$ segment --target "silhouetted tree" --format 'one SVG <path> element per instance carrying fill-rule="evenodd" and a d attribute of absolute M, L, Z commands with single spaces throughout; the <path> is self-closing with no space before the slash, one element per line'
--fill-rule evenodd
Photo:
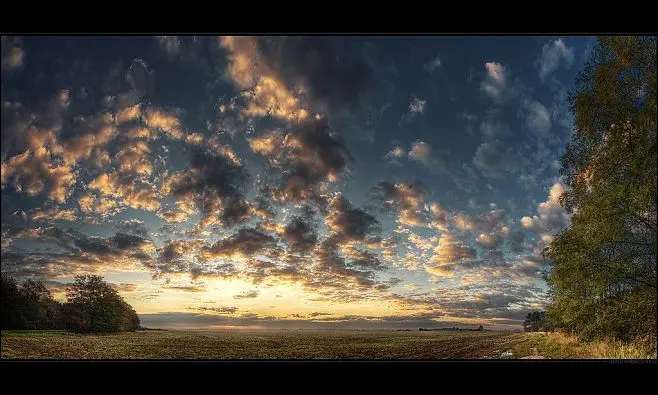
<path fill-rule="evenodd" d="M 0 302 L 2 319 L 2 329 L 25 329 L 26 325 L 25 319 L 22 313 L 22 307 L 24 304 L 24 299 L 20 291 L 16 280 L 3 273 L 1 276 L 0 293 Z"/>
<path fill-rule="evenodd" d="M 140 321 L 134 309 L 119 295 L 115 289 L 105 282 L 101 276 L 76 276 L 74 283 L 67 291 L 67 302 L 64 308 L 67 329 L 74 331 L 108 332 L 131 331 L 139 329 Z"/>

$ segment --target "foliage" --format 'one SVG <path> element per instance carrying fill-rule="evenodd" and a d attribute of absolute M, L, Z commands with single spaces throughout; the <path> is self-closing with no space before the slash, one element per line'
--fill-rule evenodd
<path fill-rule="evenodd" d="M 41 282 L 37 282 L 29 280 L 19 284 L 12 278 L 2 274 L 1 294 L 2 326 L 3 329 L 63 329 L 63 318 L 61 310 L 61 304 L 53 299 L 50 293 Z"/>
<path fill-rule="evenodd" d="M 526 332 L 530 332 L 547 331 L 547 324 L 545 315 L 545 312 L 541 311 L 534 311 L 536 312 L 531 312 L 527 314 L 526 318 L 523 324 L 524 330 Z"/>
<path fill-rule="evenodd" d="M 133 331 L 140 328 L 139 318 L 133 308 L 108 284 L 99 276 L 78 276 L 67 292 L 68 302 L 63 304 L 55 301 L 43 283 L 29 280 L 19 284 L 14 279 L 3 274 L 1 291 L 2 329 L 35 329 L 39 330 L 62 329 L 67 329 L 78 332 L 106 332 Z"/>
<path fill-rule="evenodd" d="M 77 276 L 73 285 L 67 289 L 66 320 L 67 329 L 74 331 L 110 332 L 131 331 L 139 329 L 140 322 L 136 313 L 129 304 L 124 301 L 114 288 L 105 282 L 101 276 Z"/>
<path fill-rule="evenodd" d="M 561 174 L 569 187 L 559 201 L 573 215 L 570 227 L 559 234 L 545 251 L 545 255 L 552 263 L 552 270 L 547 278 L 553 302 L 547 309 L 548 320 L 558 328 L 591 339 L 609 338 L 627 340 L 645 336 L 656 337 L 656 216 L 657 212 L 656 97 L 656 37 L 618 37 L 602 37 L 576 82 L 576 91 L 570 94 L 570 107 L 575 116 L 574 133 L 562 158 Z"/>

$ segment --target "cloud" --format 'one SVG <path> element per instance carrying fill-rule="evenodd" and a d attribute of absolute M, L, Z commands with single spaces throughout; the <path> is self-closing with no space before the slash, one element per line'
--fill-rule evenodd
<path fill-rule="evenodd" d="M 291 251 L 296 252 L 309 253 L 315 246 L 318 240 L 318 236 L 315 229 L 315 225 L 310 218 L 299 217 L 295 217 L 287 223 L 283 231 L 281 236 L 286 240 Z"/>
<path fill-rule="evenodd" d="M 250 141 L 251 149 L 267 157 L 269 161 L 269 166 L 280 170 L 281 174 L 279 185 L 273 188 L 273 198 L 278 201 L 288 201 L 297 202 L 309 199 L 319 199 L 323 187 L 340 179 L 353 158 L 345 143 L 336 135 L 330 133 L 328 121 L 323 118 L 302 123 L 296 126 L 288 133 L 270 133 Z"/>
<path fill-rule="evenodd" d="M 538 214 L 531 217 L 525 216 L 520 220 L 522 227 L 539 234 L 542 238 L 548 242 L 552 241 L 552 236 L 558 233 L 570 224 L 571 217 L 564 208 L 560 205 L 559 200 L 560 196 L 565 192 L 565 187 L 558 181 L 551 186 L 549 192 L 548 199 L 544 202 L 539 203 L 537 210 Z"/>
<path fill-rule="evenodd" d="M 50 243 L 57 247 L 44 250 L 37 249 L 27 252 L 11 248 L 2 252 L 3 271 L 17 278 L 33 277 L 37 279 L 46 279 L 62 277 L 72 277 L 78 274 L 94 274 L 103 273 L 108 270 L 119 271 L 132 271 L 143 270 L 150 262 L 155 249 L 152 240 L 137 236 L 118 233 L 111 237 L 88 236 L 71 229 L 65 230 L 56 226 L 42 228 L 18 230 L 14 230 L 10 237 L 31 239 L 35 243 L 43 245 Z"/>
<path fill-rule="evenodd" d="M 253 290 L 251 291 L 245 292 L 233 296 L 234 299 L 243 299 L 254 298 L 258 297 L 259 293 L 259 291 L 257 290 Z"/>
<path fill-rule="evenodd" d="M 23 64 L 25 56 L 25 51 L 21 47 L 21 40 L 17 37 L 10 37 L 2 36 L 2 52 L 1 57 L 2 71 L 11 71 L 20 68 Z"/>
<path fill-rule="evenodd" d="M 408 154 L 409 158 L 422 164 L 436 174 L 443 174 L 447 172 L 447 164 L 440 156 L 433 152 L 432 147 L 427 143 L 421 141 L 417 141 L 412 144 L 411 149 Z"/>
<path fill-rule="evenodd" d="M 436 57 L 429 61 L 425 64 L 425 68 L 429 73 L 433 73 L 433 72 L 441 69 L 442 63 L 440 56 L 436 56 Z"/>
<path fill-rule="evenodd" d="M 416 114 L 423 114 L 425 110 L 426 106 L 426 101 L 418 98 L 417 97 L 413 97 L 409 104 L 409 112 L 411 116 L 415 115 Z"/>
<path fill-rule="evenodd" d="M 527 128 L 538 137 L 545 137 L 551 129 L 552 124 L 551 119 L 551 114 L 547 108 L 539 102 L 535 101 L 530 102 L 524 100 L 523 105 L 526 109 L 527 113 L 525 123 Z"/>
<path fill-rule="evenodd" d="M 497 139 L 492 139 L 481 143 L 478 147 L 473 157 L 473 163 L 478 170 L 486 177 L 496 179 L 503 179 L 509 176 L 513 168 L 514 155 L 512 147 Z"/>
<path fill-rule="evenodd" d="M 157 40 L 159 47 L 163 49 L 170 57 L 174 57 L 178 55 L 181 47 L 181 42 L 179 38 L 175 36 L 158 36 L 154 38 Z"/>
<path fill-rule="evenodd" d="M 574 62 L 574 47 L 567 47 L 561 39 L 556 40 L 545 44 L 542 48 L 542 52 L 535 63 L 539 69 L 539 77 L 542 82 L 557 69 L 562 62 L 568 70 Z"/>
<path fill-rule="evenodd" d="M 511 86 L 510 76 L 511 74 L 507 67 L 500 63 L 492 62 L 485 63 L 486 75 L 480 86 L 480 90 L 497 104 L 501 104 L 505 102 L 514 94 L 514 90 Z"/>
<path fill-rule="evenodd" d="M 250 37 L 222 37 L 219 45 L 228 51 L 228 75 L 238 87 L 243 89 L 242 94 L 249 104 L 243 110 L 243 114 L 252 117 L 262 117 L 268 115 L 290 121 L 301 121 L 307 118 L 309 114 L 308 110 L 303 107 L 301 101 L 288 88 L 267 63 L 265 57 L 261 55 L 257 39 Z"/>
<path fill-rule="evenodd" d="M 154 187 L 137 178 L 130 174 L 121 174 L 117 172 L 101 174 L 88 185 L 92 189 L 96 189 L 104 195 L 120 199 L 128 205 L 134 208 L 149 211 L 155 211 L 159 209 L 160 205 L 159 199 Z M 111 204 L 112 208 L 115 205 Z"/>
<path fill-rule="evenodd" d="M 40 222 L 67 221 L 72 222 L 77 220 L 77 216 L 75 211 L 71 209 L 64 209 L 52 208 L 45 210 L 39 208 L 32 211 L 28 214 L 29 219 L 33 221 Z"/>
<path fill-rule="evenodd" d="M 128 220 L 122 220 L 116 227 L 120 232 L 131 234 L 142 237 L 147 237 L 149 232 L 145 225 L 144 225 L 143 221 L 136 219 L 132 219 Z"/>
<path fill-rule="evenodd" d="M 499 236 L 493 233 L 482 233 L 475 239 L 478 243 L 489 249 L 495 249 L 501 244 L 502 240 Z"/>
<path fill-rule="evenodd" d="M 396 165 L 400 166 L 400 162 L 398 160 L 398 159 L 403 158 L 407 156 L 407 151 L 406 153 L 405 149 L 400 146 L 396 146 L 384 156 L 384 158 L 387 162 L 389 164 Z"/>
<path fill-rule="evenodd" d="M 99 198 L 92 194 L 88 193 L 79 197 L 78 202 L 80 209 L 85 215 L 88 218 L 95 220 L 95 217 L 99 216 L 102 218 L 116 214 L 123 209 L 124 204 L 112 199 L 103 197 Z"/>
<path fill-rule="evenodd" d="M 387 181 L 380 181 L 377 185 L 372 188 L 370 193 L 373 200 L 379 205 L 388 209 L 394 209 L 399 213 L 397 221 L 399 224 L 409 226 L 428 226 L 428 221 L 424 205 L 424 201 L 428 193 L 427 188 L 420 183 L 401 183 L 393 184 Z"/>
<path fill-rule="evenodd" d="M 453 218 L 455 225 L 458 229 L 463 230 L 473 230 L 476 226 L 474 221 L 467 214 L 463 213 L 456 213 Z"/>
<path fill-rule="evenodd" d="M 365 241 L 367 237 L 371 236 L 379 231 L 379 223 L 375 217 L 360 209 L 351 207 L 351 203 L 339 192 L 329 201 L 328 212 L 325 218 L 325 222 L 328 228 L 333 234 L 335 238 L 344 241 Z"/>
<path fill-rule="evenodd" d="M 344 119 L 350 124 L 357 122 L 364 124 L 365 99 L 372 96 L 378 86 L 376 77 L 385 71 L 377 71 L 380 67 L 375 54 L 368 46 L 357 42 L 339 44 L 327 37 L 264 37 L 251 39 L 254 45 L 246 45 L 244 49 L 234 50 L 232 54 L 241 53 L 248 54 L 244 57 L 255 61 L 243 61 L 244 69 L 254 69 L 252 65 L 256 65 L 254 75 L 264 76 L 276 81 L 278 85 L 286 88 L 290 95 L 280 94 L 280 98 L 294 97 L 299 100 L 301 107 L 310 112 L 323 114 L 335 120 Z M 286 99 L 292 104 L 294 100 Z M 382 98 L 386 100 L 385 93 Z"/>
<path fill-rule="evenodd" d="M 475 256 L 475 250 L 448 233 L 443 233 L 440 238 L 438 246 L 435 248 L 434 253 L 429 261 L 429 265 L 425 268 L 428 273 L 439 276 L 451 276 L 455 268 L 461 265 L 469 263 Z"/>
<path fill-rule="evenodd" d="M 507 239 L 507 243 L 511 251 L 517 253 L 521 253 L 526 248 L 524 247 L 525 233 L 521 230 L 517 230 L 509 233 Z M 522 226 L 526 227 L 525 226 L 522 222 Z"/>
<path fill-rule="evenodd" d="M 205 259 L 224 259 L 239 260 L 253 256 L 258 253 L 266 253 L 266 250 L 275 249 L 277 245 L 276 239 L 255 229 L 242 228 L 235 234 L 224 239 L 218 241 L 203 253 Z"/>
<path fill-rule="evenodd" d="M 249 176 L 245 169 L 234 161 L 230 155 L 216 155 L 198 148 L 193 148 L 190 167 L 183 171 L 172 174 L 165 179 L 162 185 L 162 193 L 166 196 L 173 196 L 176 200 L 180 211 L 189 215 L 193 213 L 195 207 L 200 209 L 204 213 L 197 227 L 201 229 L 207 226 L 216 225 L 231 226 L 247 221 L 250 217 L 250 205 L 244 198 L 244 189 Z M 172 222 L 178 219 L 178 215 L 186 215 L 168 211 L 160 214 Z"/>

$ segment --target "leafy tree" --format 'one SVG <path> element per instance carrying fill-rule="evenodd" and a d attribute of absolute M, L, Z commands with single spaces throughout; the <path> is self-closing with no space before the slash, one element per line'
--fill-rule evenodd
<path fill-rule="evenodd" d="M 41 281 L 28 280 L 19 285 L 15 279 L 3 274 L 2 277 L 2 329 L 63 329 L 63 319 L 61 309 L 61 304 L 53 299 L 50 293 Z"/>
<path fill-rule="evenodd" d="M 20 289 L 23 299 L 22 312 L 25 319 L 26 329 L 58 329 L 60 317 L 60 306 L 52 297 L 48 289 L 44 286 L 42 282 L 36 282 L 32 280 L 27 280 L 21 284 Z"/>
<path fill-rule="evenodd" d="M 110 285 L 105 282 L 101 276 L 76 276 L 74 283 L 67 291 L 67 297 L 68 301 L 65 306 L 65 312 L 67 328 L 74 331 L 110 332 L 127 331 L 132 331 L 139 329 L 140 323 L 137 314 Z"/>
<path fill-rule="evenodd" d="M 569 187 L 560 200 L 567 211 L 573 214 L 570 227 L 560 233 L 545 251 L 545 255 L 553 264 L 547 279 L 553 301 L 547 310 L 549 321 L 559 328 L 590 338 L 612 337 L 626 339 L 649 335 L 656 337 L 656 220 L 657 210 L 656 99 L 656 37 L 604 37 L 599 39 L 584 69 L 577 78 L 576 89 L 569 97 L 570 108 L 575 116 L 574 133 L 562 158 L 561 174 Z"/>
<path fill-rule="evenodd" d="M 546 319 L 545 312 L 535 311 L 536 312 L 531 312 L 527 314 L 526 318 L 523 324 L 524 331 L 529 332 L 533 332 L 542 331 L 546 330 Z"/>
<path fill-rule="evenodd" d="M 1 276 L 0 293 L 0 306 L 2 318 L 2 329 L 25 329 L 26 325 L 25 319 L 22 313 L 21 308 L 23 304 L 23 297 L 20 291 L 17 283 L 15 279 L 10 277 L 3 273 Z"/>

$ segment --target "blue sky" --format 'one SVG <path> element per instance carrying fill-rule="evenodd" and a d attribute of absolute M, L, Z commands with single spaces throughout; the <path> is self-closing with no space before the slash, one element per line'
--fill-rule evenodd
<path fill-rule="evenodd" d="M 42 279 L 57 298 L 76 274 L 101 274 L 116 287 L 147 324 L 169 327 L 254 328 L 360 327 L 375 328 L 454 325 L 518 326 L 526 312 L 542 308 L 547 302 L 542 274 L 548 267 L 539 253 L 570 220 L 557 201 L 564 188 L 559 179 L 559 159 L 573 128 L 567 97 L 594 41 L 588 37 L 419 36 L 369 37 L 2 37 L 2 272 L 20 279 Z"/>

